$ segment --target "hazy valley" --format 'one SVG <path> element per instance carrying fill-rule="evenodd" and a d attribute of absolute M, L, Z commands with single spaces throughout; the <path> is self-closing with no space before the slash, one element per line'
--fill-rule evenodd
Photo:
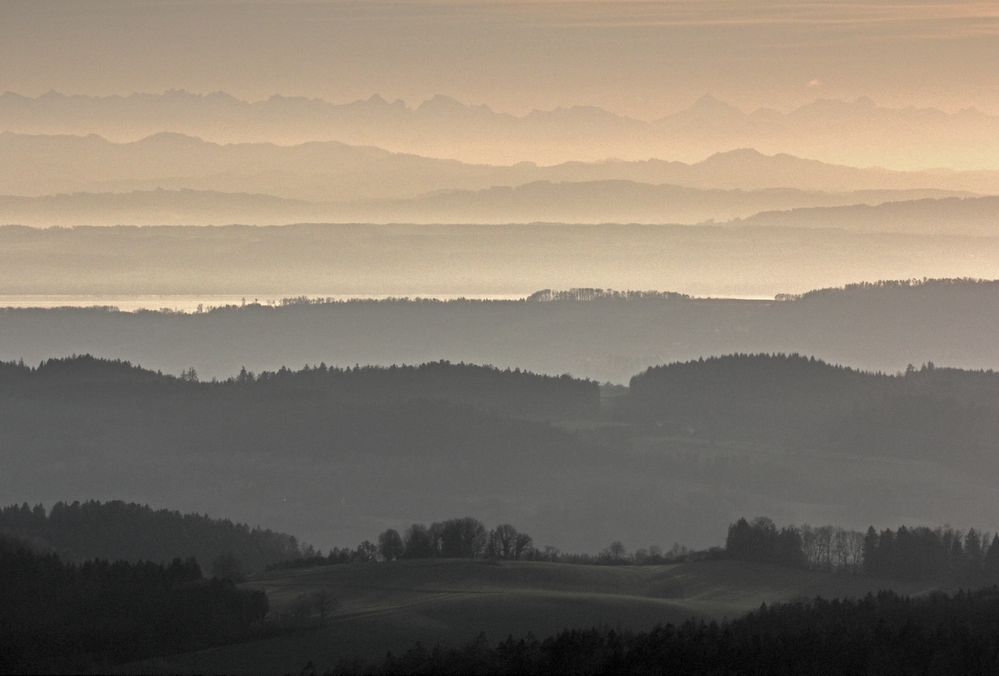
<path fill-rule="evenodd" d="M 0 5 L 0 673 L 462 674 L 999 674 L 999 118 L 997 11 L 983 2 L 858 3 L 427 0 L 384 2 L 342 0 L 41 0 Z"/>

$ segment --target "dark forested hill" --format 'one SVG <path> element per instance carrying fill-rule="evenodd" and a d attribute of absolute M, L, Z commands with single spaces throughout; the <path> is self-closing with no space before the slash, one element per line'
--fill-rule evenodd
<path fill-rule="evenodd" d="M 0 368 L 0 492 L 10 502 L 46 503 L 117 499 L 212 514 L 290 532 L 319 547 L 354 544 L 376 532 L 470 513 L 491 523 L 522 523 L 542 546 L 595 552 L 617 539 L 632 547 L 711 544 L 703 539 L 740 514 L 768 513 L 784 522 L 837 522 L 856 528 L 915 519 L 925 523 L 999 523 L 991 479 L 997 466 L 999 374 L 934 367 L 889 376 L 853 370 L 802 357 L 734 356 L 655 368 L 635 378 L 631 392 L 617 392 L 600 404 L 595 383 L 440 362 L 419 367 L 281 370 L 255 375 L 245 371 L 226 381 L 198 381 L 189 369 L 181 378 L 90 357 L 50 360 L 35 368 L 12 364 Z M 617 299 L 579 293 L 573 301 L 554 293 L 514 306 L 576 312 L 604 306 L 612 309 L 690 307 L 685 298 Z M 832 293 L 772 305 L 779 308 L 842 299 Z M 892 287 L 872 290 L 890 296 L 912 290 Z"/>
<path fill-rule="evenodd" d="M 46 360 L 34 369 L 19 363 L 0 363 L 0 394 L 16 391 L 20 397 L 87 395 L 96 389 L 101 396 L 116 397 L 146 396 L 155 398 L 237 400 L 253 405 L 299 397 L 345 404 L 395 404 L 415 400 L 454 403 L 505 414 L 537 418 L 588 417 L 596 414 L 599 404 L 598 383 L 573 378 L 567 375 L 556 377 L 468 364 L 453 364 L 443 361 L 414 366 L 330 368 L 323 364 L 294 371 L 287 368 L 256 374 L 243 369 L 233 378 L 200 382 L 196 370 L 190 368 L 177 377 L 135 366 L 126 361 L 98 359 L 88 355 Z"/>
<path fill-rule="evenodd" d="M 684 434 L 720 438 L 750 438 L 764 442 L 833 449 L 848 453 L 916 458 L 946 458 L 952 462 L 996 464 L 995 440 L 999 435 L 999 373 L 934 368 L 933 363 L 895 375 L 862 372 L 795 355 L 736 355 L 654 367 L 632 379 L 628 396 L 619 404 L 622 415 Z"/>
<path fill-rule="evenodd" d="M 259 571 L 271 564 L 300 556 L 299 544 L 294 536 L 196 514 L 188 514 L 131 503 L 86 501 L 69 503 L 56 502 L 48 512 L 40 504 L 34 507 L 24 504 L 0 508 L 0 534 L 10 535 L 39 549 L 55 552 L 66 560 L 81 562 L 92 559 L 163 562 L 167 563 L 176 558 L 195 558 L 207 572 L 220 557 L 232 557 L 243 572 Z"/>
<path fill-rule="evenodd" d="M 452 674 L 483 673 L 534 673 L 695 674 L 714 673 L 821 674 L 866 673 L 870 674 L 993 673 L 999 668 L 999 622 L 999 593 L 994 587 L 972 592 L 911 598 L 886 591 L 860 599 L 810 600 L 766 605 L 744 617 L 719 623 L 690 620 L 679 625 L 666 624 L 647 632 L 635 633 L 618 629 L 567 630 L 542 641 L 533 636 L 508 637 L 494 647 L 484 635 L 460 648 L 430 650 L 419 644 L 398 655 L 388 655 L 380 664 L 362 670 L 376 674 L 423 673 Z M 346 660 L 333 673 L 350 673 L 361 668 Z"/>
<path fill-rule="evenodd" d="M 205 579 L 195 559 L 173 559 L 169 564 L 92 561 L 80 564 L 65 563 L 56 555 L 35 552 L 18 540 L 0 537 L 0 661 L 0 673 L 104 673 L 114 663 L 154 655 L 196 650 L 217 644 L 243 640 L 261 633 L 269 603 L 262 592 L 238 590 L 231 580 Z"/>
<path fill-rule="evenodd" d="M 282 371 L 254 376 L 246 372 L 226 382 L 195 382 L 189 371 L 182 380 L 117 362 L 80 357 L 49 361 L 36 368 L 7 364 L 0 372 L 0 406 L 5 422 L 0 428 L 0 493 L 12 500 L 45 501 L 117 498 L 223 515 L 292 531 L 319 545 L 355 541 L 381 527 L 382 513 L 408 519 L 427 519 L 439 513 L 491 512 L 472 508 L 479 503 L 529 508 L 518 499 L 525 494 L 539 496 L 556 481 L 556 473 L 569 463 L 594 461 L 591 447 L 539 418 L 593 416 L 599 401 L 596 383 L 440 363 L 415 368 Z"/>

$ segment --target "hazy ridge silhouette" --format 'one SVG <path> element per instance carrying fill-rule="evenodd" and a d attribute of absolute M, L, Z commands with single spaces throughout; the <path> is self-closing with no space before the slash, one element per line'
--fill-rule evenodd
<path fill-rule="evenodd" d="M 644 159 L 651 153 L 691 161 L 717 151 L 748 146 L 770 153 L 788 152 L 846 164 L 925 168 L 930 157 L 943 166 L 993 168 L 999 129 L 999 118 L 971 108 L 952 113 L 930 108 L 887 108 L 863 97 L 852 101 L 820 99 L 786 112 L 766 107 L 747 112 L 707 94 L 685 109 L 648 121 L 622 116 L 589 105 L 534 111 L 522 116 L 499 113 L 484 105 L 469 105 L 440 94 L 413 106 L 374 95 L 367 99 L 340 104 L 301 97 L 275 96 L 250 103 L 220 91 L 205 95 L 173 89 L 160 94 L 138 93 L 126 96 L 97 97 L 49 93 L 33 98 L 9 92 L 0 95 L 0 128 L 26 133 L 59 134 L 97 133 L 119 140 L 132 140 L 167 130 L 223 141 L 275 141 L 280 143 L 331 140 L 384 146 L 399 151 L 491 163 L 533 160 L 547 163 L 611 158 Z"/>
<path fill-rule="evenodd" d="M 595 406 L 595 385 L 567 377 L 551 380 L 525 373 L 442 363 L 411 369 L 330 370 L 324 367 L 238 376 L 223 382 L 199 382 L 87 357 L 48 361 L 36 369 L 6 364 L 0 373 L 0 401 L 10 416 L 0 432 L 4 470 L 0 485 L 9 499 L 43 501 L 117 498 L 269 524 L 320 545 L 350 544 L 384 528 L 471 512 L 490 522 L 528 524 L 538 544 L 592 552 L 614 538 L 640 542 L 669 538 L 704 546 L 739 514 L 764 512 L 786 521 L 833 521 L 856 527 L 908 517 L 927 523 L 990 521 L 999 516 L 990 500 L 999 381 L 997 374 L 928 367 L 888 376 L 846 370 L 797 356 L 744 355 L 672 365 L 645 372 L 625 392 L 610 392 Z M 526 416 L 520 411 L 531 400 L 547 404 Z"/>
<path fill-rule="evenodd" d="M 422 222 L 440 224 L 496 224 L 546 222 L 602 224 L 609 223 L 688 224 L 748 217 L 751 224 L 769 219 L 795 226 L 803 209 L 842 206 L 880 205 L 885 202 L 920 200 L 909 208 L 923 221 L 910 227 L 896 218 L 866 219 L 868 230 L 928 230 L 926 221 L 937 218 L 946 232 L 964 234 L 981 230 L 982 217 L 949 201 L 938 205 L 934 200 L 973 194 L 939 190 L 870 190 L 839 193 L 777 189 L 751 191 L 702 189 L 614 180 L 551 183 L 547 181 L 469 191 L 442 190 L 409 199 L 338 202 L 312 202 L 259 194 L 200 191 L 192 189 L 63 194 L 29 197 L 0 195 L 0 217 L 8 223 L 36 227 L 87 225 L 276 225 L 305 222 L 344 223 Z M 845 211 L 834 224 L 855 229 L 853 212 Z M 811 226 L 816 217 L 810 210 L 801 225 Z M 990 205 L 984 202 L 977 212 L 987 211 Z"/>
<path fill-rule="evenodd" d="M 812 293 L 788 300 L 697 299 L 680 296 L 594 294 L 591 299 L 523 300 L 470 301 L 396 300 L 235 306 L 199 313 L 122 312 L 87 308 L 0 310 L 0 359 L 36 363 L 46 358 L 82 353 L 125 359 L 174 374 L 193 366 L 203 377 L 229 377 L 244 366 L 255 371 L 323 362 L 332 365 L 420 363 L 445 359 L 625 383 L 634 374 L 652 364 L 737 352 L 800 352 L 854 367 L 892 372 L 929 361 L 964 368 L 999 368 L 999 348 L 991 338 L 999 328 L 999 283 L 942 280 L 916 284 L 891 283 Z"/>

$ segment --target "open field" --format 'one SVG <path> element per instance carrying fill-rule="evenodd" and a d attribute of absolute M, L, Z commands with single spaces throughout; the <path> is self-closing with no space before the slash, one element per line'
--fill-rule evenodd
<path fill-rule="evenodd" d="M 696 617 L 718 619 L 737 616 L 767 603 L 804 597 L 851 597 L 890 587 L 911 594 L 929 591 L 931 586 L 798 570 L 756 563 L 729 561 L 710 561 L 658 566 L 593 566 L 528 562 L 499 562 L 437 559 L 375 564 L 353 564 L 268 573 L 252 579 L 246 586 L 267 591 L 273 611 L 286 611 L 298 596 L 325 588 L 342 604 L 325 627 L 268 639 L 127 665 L 126 669 L 159 672 L 296 672 L 310 660 L 320 670 L 347 656 L 376 661 L 388 651 L 402 652 L 416 642 L 460 644 L 483 632 L 492 641 L 529 632 L 544 637 L 564 628 L 598 626 L 640 629 Z"/>

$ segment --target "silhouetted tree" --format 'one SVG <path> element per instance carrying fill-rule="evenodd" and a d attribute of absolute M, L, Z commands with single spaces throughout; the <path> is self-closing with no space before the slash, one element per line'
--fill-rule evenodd
<path fill-rule="evenodd" d="M 378 547 L 369 541 L 365 540 L 357 546 L 354 552 L 353 560 L 364 563 L 376 561 L 378 554 Z"/>
<path fill-rule="evenodd" d="M 514 558 L 518 533 L 516 529 L 510 524 L 501 524 L 489 532 L 489 551 L 490 555 L 497 558 L 508 559 Z"/>
<path fill-rule="evenodd" d="M 441 528 L 441 556 L 453 558 L 474 558 L 483 553 L 487 543 L 487 532 L 482 523 L 470 517 L 444 521 Z"/>
<path fill-rule="evenodd" d="M 399 532 L 393 529 L 388 529 L 379 535 L 378 542 L 378 546 L 379 552 L 384 560 L 389 561 L 395 560 L 403 556 L 405 552 L 405 547 Z"/>
<path fill-rule="evenodd" d="M 984 558 L 984 575 L 987 583 L 994 584 L 999 584 L 999 534 L 995 534 Z"/>
<path fill-rule="evenodd" d="M 437 549 L 429 531 L 426 526 L 419 524 L 413 524 L 406 530 L 404 547 L 405 547 L 404 557 L 409 558 L 430 558 L 437 555 Z"/>

